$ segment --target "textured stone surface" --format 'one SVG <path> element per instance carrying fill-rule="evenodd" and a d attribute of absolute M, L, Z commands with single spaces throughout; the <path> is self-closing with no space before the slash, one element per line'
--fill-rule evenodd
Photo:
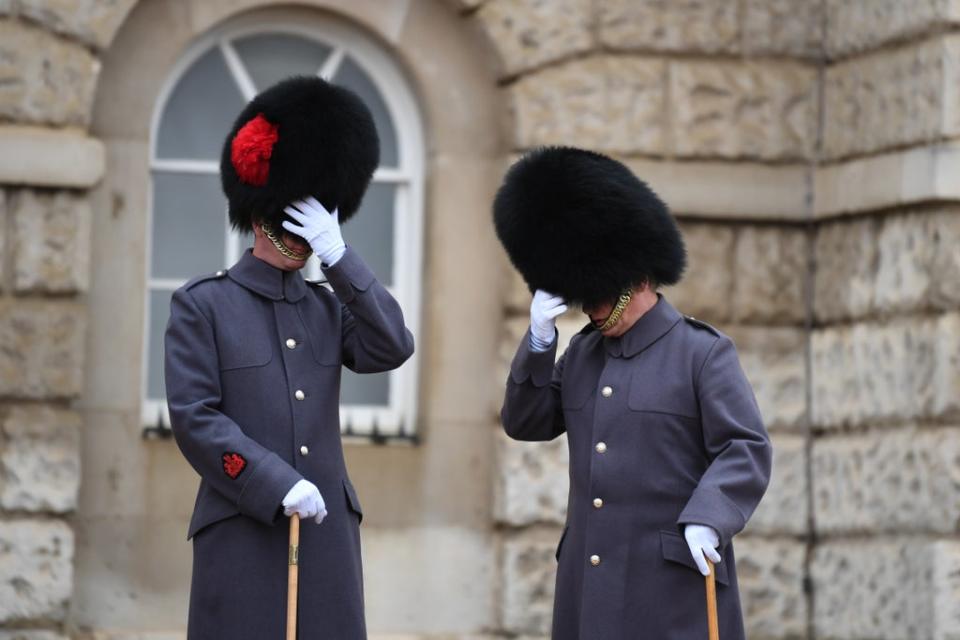
<path fill-rule="evenodd" d="M 69 192 L 43 193 L 24 190 L 17 193 L 12 202 L 14 229 L 14 257 L 15 289 L 19 292 L 71 293 L 85 290 L 88 284 L 89 270 L 91 209 L 87 199 Z"/>
<path fill-rule="evenodd" d="M 940 27 L 944 27 L 960 22 L 960 6 L 953 0 L 911 0 L 907 3 L 900 0 L 826 0 L 827 24 L 825 47 L 829 56 L 836 57 L 863 51 L 880 46 L 890 41 L 907 39 Z"/>
<path fill-rule="evenodd" d="M 815 277 L 815 310 L 818 320 L 823 321 L 864 317 L 876 313 L 900 313 L 926 309 L 944 310 L 956 308 L 960 302 L 960 210 L 951 207 L 938 211 L 908 212 L 879 219 L 862 219 L 827 223 L 819 228 L 815 245 L 816 268 Z"/>
<path fill-rule="evenodd" d="M 747 226 L 738 231 L 735 249 L 734 283 L 732 306 L 734 319 L 741 322 L 769 324 L 802 324 L 806 316 L 806 292 L 808 268 L 809 244 L 806 233 L 803 229 Z"/>
<path fill-rule="evenodd" d="M 625 160 L 628 167 L 649 184 L 668 203 L 672 213 L 681 218 L 689 216 L 701 219 L 738 220 L 807 221 L 809 214 L 809 168 L 801 165 L 774 165 L 757 162 L 691 161 L 666 161 L 634 158 Z"/>
<path fill-rule="evenodd" d="M 935 640 L 955 640 L 960 637 L 960 545 L 956 540 L 931 541 L 922 539 L 897 538 L 872 540 L 866 539 L 848 540 L 824 543 L 815 548 L 811 566 L 814 600 L 814 622 L 816 638 L 828 639 L 871 638 L 882 640 L 900 640 L 904 638 L 921 638 Z"/>
<path fill-rule="evenodd" d="M 956 75 L 957 59 L 960 54 L 960 39 L 956 36 L 946 36 L 891 51 L 883 51 L 826 68 L 825 80 L 823 150 L 826 158 L 833 159 L 906 145 L 930 142 L 942 136 L 956 134 L 959 128 L 960 94 L 948 86 Z"/>
<path fill-rule="evenodd" d="M 8 300 L 0 303 L 0 396 L 30 398 L 63 398 L 76 396 L 81 388 L 85 323 L 83 306 L 72 302 L 48 301 Z"/>
<path fill-rule="evenodd" d="M 735 342 L 741 364 L 754 391 L 767 429 L 772 431 L 804 429 L 806 422 L 806 333 L 800 329 L 788 328 L 732 326 L 723 328 Z"/>
<path fill-rule="evenodd" d="M 929 430 L 904 428 L 893 431 L 823 438 L 815 441 L 812 456 L 813 491 L 816 528 L 820 533 L 875 533 L 881 531 L 953 533 L 960 521 L 960 426 Z"/>
<path fill-rule="evenodd" d="M 960 398 L 957 393 L 960 383 L 960 313 L 950 313 L 938 317 L 902 318 L 885 323 L 863 323 L 850 326 L 815 330 L 812 335 L 812 423 L 824 427 L 880 423 L 901 423 L 916 418 L 952 418 L 960 412 Z"/>
<path fill-rule="evenodd" d="M 599 39 L 603 44 L 613 48 L 642 50 L 714 53 L 718 52 L 733 53 L 739 49 L 738 7 L 736 2 L 719 2 L 711 0 L 600 0 L 596 4 Z"/>
<path fill-rule="evenodd" d="M 748 55 L 764 55 L 775 54 L 806 58 L 818 57 L 822 48 L 823 12 L 821 0 L 743 0 L 743 52 Z"/>
<path fill-rule="evenodd" d="M 12 0 L 5 5 L 0 2 L 0 14 L 15 14 L 30 21 L 35 22 L 52 31 L 63 34 L 99 48 L 106 47 L 134 4 L 137 0 Z"/>
<path fill-rule="evenodd" d="M 11 184 L 25 184 L 47 187 L 66 187 L 87 188 L 96 184 L 103 176 L 105 165 L 104 147 L 102 142 L 73 130 L 57 130 L 28 126 L 0 126 L 0 146 L 5 150 L 0 156 L 0 183 Z"/>
<path fill-rule="evenodd" d="M 811 156 L 816 136 L 816 72 L 814 68 L 792 62 L 677 61 L 670 64 L 670 89 L 671 133 L 675 153 L 681 157 L 755 158 L 769 160 L 800 160 Z"/>
<path fill-rule="evenodd" d="M 591 46 L 590 23 L 590 0 L 495 0 L 485 4 L 477 13 L 488 35 L 499 52 L 508 75 L 513 74 L 574 53 L 587 50 Z"/>
<path fill-rule="evenodd" d="M 953 208 L 946 211 L 930 213 L 911 213 L 889 217 L 885 219 L 878 238 L 878 264 L 875 298 L 877 309 L 882 312 L 901 312 L 930 306 L 943 309 L 957 308 L 960 304 L 960 209 Z"/>
<path fill-rule="evenodd" d="M 789 539 L 773 540 L 745 536 L 735 538 L 737 572 L 747 637 L 754 640 L 806 637 L 807 614 L 808 606 L 804 590 L 804 567 L 806 551 L 805 545 Z"/>
<path fill-rule="evenodd" d="M 773 470 L 770 483 L 764 497 L 748 523 L 746 531 L 750 534 L 786 534 L 803 535 L 808 532 L 808 487 L 806 465 L 806 445 L 804 437 L 774 433 L 771 437 L 773 446 Z"/>
<path fill-rule="evenodd" d="M 942 142 L 935 145 L 917 147 L 849 160 L 836 164 L 820 165 L 813 172 L 813 217 L 821 219 L 844 214 L 867 211 L 867 212 L 939 201 L 960 202 L 960 182 L 955 178 L 960 170 L 960 145 L 955 142 Z M 869 188 L 851 188 L 851 185 L 869 185 Z"/>
<path fill-rule="evenodd" d="M 0 522 L 0 623 L 32 620 L 41 618 L 59 620 L 64 617 L 68 600 L 72 591 L 72 561 L 74 548 L 72 531 L 64 522 L 53 520 L 21 520 Z"/>
<path fill-rule="evenodd" d="M 501 595 L 502 629 L 508 633 L 527 634 L 549 634 L 551 626 L 554 590 L 557 565 L 555 555 L 561 531 L 530 531 L 508 538 L 503 542 L 502 555 L 502 578 Z"/>
<path fill-rule="evenodd" d="M 10 284 L 7 281 L 7 258 L 8 214 L 7 192 L 0 187 L 0 291 L 6 290 Z"/>
<path fill-rule="evenodd" d="M 502 433 L 498 435 L 497 458 L 497 473 L 494 496 L 494 517 L 498 522 L 515 526 L 523 526 L 538 522 L 561 524 L 565 523 L 568 487 L 568 451 L 566 436 L 544 443 L 515 442 Z"/>
<path fill-rule="evenodd" d="M 665 61 L 622 57 L 597 56 L 564 64 L 521 79 L 510 88 L 515 120 L 515 144 L 523 148 L 546 144 L 565 144 L 614 153 L 629 152 L 660 154 L 665 151 Z"/>
<path fill-rule="evenodd" d="M 19 122 L 84 126 L 88 125 L 100 63 L 82 46 L 68 43 L 40 28 L 9 20 L 0 20 L 0 118 Z"/>
<path fill-rule="evenodd" d="M 18 630 L 14 631 L 0 631 L 0 640 L 68 640 L 67 636 L 64 636 L 52 631 L 42 630 Z"/>
<path fill-rule="evenodd" d="M 68 512 L 76 508 L 80 476 L 79 432 L 81 420 L 75 412 L 39 406 L 14 407 L 1 423 L 4 441 L 0 447 L 0 506 L 8 510 Z"/>
<path fill-rule="evenodd" d="M 877 263 L 877 239 L 880 223 L 878 218 L 862 218 L 850 221 L 831 222 L 818 227 L 814 244 L 814 312 L 817 320 L 825 322 L 862 317 L 872 312 Z"/>
<path fill-rule="evenodd" d="M 683 222 L 680 225 L 687 251 L 688 263 L 686 271 L 680 283 L 664 290 L 664 294 L 679 311 L 715 324 L 728 322 L 732 316 L 731 297 L 733 285 L 733 260 L 734 232 L 731 227 L 721 224 Z"/>

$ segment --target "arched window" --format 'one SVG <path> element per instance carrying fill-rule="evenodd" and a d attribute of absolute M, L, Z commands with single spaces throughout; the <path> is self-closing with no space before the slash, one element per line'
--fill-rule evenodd
<path fill-rule="evenodd" d="M 422 128 L 415 101 L 402 73 L 388 55 L 366 35 L 341 23 L 317 18 L 316 22 L 294 24 L 235 21 L 207 35 L 183 55 L 160 95 L 153 118 L 150 155 L 151 184 L 144 355 L 143 421 L 146 426 L 169 425 L 164 392 L 162 341 L 172 292 L 192 277 L 232 266 L 253 239 L 230 230 L 219 180 L 219 152 L 233 119 L 255 94 L 290 75 L 316 74 L 355 91 L 372 111 L 381 141 L 381 163 L 357 215 L 343 226 L 345 241 L 356 249 L 399 302 L 416 337 L 420 312 L 423 167 Z M 341 394 L 341 418 L 345 434 L 373 438 L 414 436 L 417 357 L 392 373 L 358 376 L 345 369 Z M 317 260 L 312 257 L 303 275 L 308 278 L 322 278 Z"/>

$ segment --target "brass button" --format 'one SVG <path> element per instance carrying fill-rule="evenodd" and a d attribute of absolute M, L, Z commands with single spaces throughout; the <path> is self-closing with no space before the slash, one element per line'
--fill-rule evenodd
<path fill-rule="evenodd" d="M 593 501 L 593 505 L 596 509 L 600 509 L 603 505 L 604 504 L 602 499 L 600 498 L 595 498 Z"/>
<path fill-rule="evenodd" d="M 308 446 L 304 445 L 300 447 L 300 454 L 303 456 L 307 456 L 309 452 Z"/>
<path fill-rule="evenodd" d="M 607 448 L 607 447 L 606 443 L 602 442 L 600 442 L 596 444 L 595 449 L 598 453 L 602 454 L 606 452 Z"/>
<path fill-rule="evenodd" d="M 613 395 L 613 391 L 612 387 L 608 386 L 604 386 L 601 391 L 602 396 L 606 398 L 608 398 L 612 396 Z"/>
<path fill-rule="evenodd" d="M 223 270 L 218 270 L 215 275 L 218 277 L 222 277 L 226 272 Z"/>
<path fill-rule="evenodd" d="M 592 566 L 598 566 L 600 563 L 600 557 L 597 555 L 592 555 L 590 558 L 590 562 Z"/>
<path fill-rule="evenodd" d="M 296 399 L 301 401 L 305 399 L 305 393 L 301 390 L 297 389 L 294 394 Z"/>
<path fill-rule="evenodd" d="M 286 347 L 289 349 L 294 349 L 297 345 L 297 344 L 296 340 L 292 338 L 288 338 L 286 341 Z"/>

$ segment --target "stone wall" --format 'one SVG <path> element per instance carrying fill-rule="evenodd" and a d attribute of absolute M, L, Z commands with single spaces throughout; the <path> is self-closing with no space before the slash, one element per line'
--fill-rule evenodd
<path fill-rule="evenodd" d="M 734 338 L 776 447 L 769 492 L 736 547 L 749 638 L 960 638 L 958 561 L 960 497 L 960 249 L 956 151 L 960 94 L 956 89 L 959 12 L 950 0 L 671 1 L 631 0 L 566 1 L 562 19 L 536 0 L 469 2 L 464 15 L 484 27 L 501 56 L 504 91 L 514 111 L 513 144 L 516 153 L 540 144 L 572 144 L 598 149 L 625 161 L 670 202 L 681 223 L 691 259 L 685 281 L 665 294 L 681 311 L 713 323 Z M 565 518 L 566 443 L 520 444 L 500 436 L 495 515 L 501 535 L 501 629 L 507 633 L 547 636 L 554 575 L 553 552 Z M 526 325 L 529 296 L 517 276 L 506 299 L 500 382 Z M 559 327 L 566 339 L 583 324 L 573 315 Z"/>
<path fill-rule="evenodd" d="M 930 184 L 939 170 L 933 162 L 922 171 L 901 171 L 918 157 L 936 155 L 958 134 L 957 39 L 951 31 L 959 18 L 956 3 L 934 0 L 907 4 L 886 2 L 829 2 L 825 50 L 830 59 L 824 71 L 823 190 L 817 194 L 811 353 L 810 416 L 814 435 L 810 451 L 811 505 L 815 540 L 809 562 L 813 609 L 812 631 L 816 638 L 920 638 L 942 640 L 960 638 L 960 535 L 960 284 L 960 210 L 955 197 Z M 843 174 L 852 181 L 842 191 L 832 179 Z M 872 189 L 868 198 L 855 191 Z M 956 162 L 947 170 L 956 176 Z"/>
<path fill-rule="evenodd" d="M 23 640 L 64 640 L 65 622 L 72 599 L 75 539 L 69 516 L 76 508 L 80 474 L 81 417 L 71 406 L 81 392 L 86 325 L 83 298 L 89 282 L 91 206 L 85 191 L 97 182 L 103 170 L 103 146 L 86 135 L 100 66 L 98 56 L 132 3 L 120 1 L 42 2 L 31 0 L 0 1 L 0 145 L 4 156 L 0 163 L 0 638 Z"/>

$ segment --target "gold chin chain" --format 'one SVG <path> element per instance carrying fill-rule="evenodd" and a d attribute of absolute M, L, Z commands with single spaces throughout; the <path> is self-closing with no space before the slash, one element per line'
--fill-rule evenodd
<path fill-rule="evenodd" d="M 600 332 L 607 331 L 618 323 L 631 300 L 633 294 L 632 290 L 626 290 L 620 295 L 616 305 L 607 319 L 599 329 Z"/>
<path fill-rule="evenodd" d="M 272 243 L 282 255 L 293 260 L 304 261 L 312 255 L 312 250 L 308 250 L 304 253 L 298 253 L 288 248 L 276 234 L 271 226 L 265 223 L 261 223 L 261 227 L 265 235 Z"/>

